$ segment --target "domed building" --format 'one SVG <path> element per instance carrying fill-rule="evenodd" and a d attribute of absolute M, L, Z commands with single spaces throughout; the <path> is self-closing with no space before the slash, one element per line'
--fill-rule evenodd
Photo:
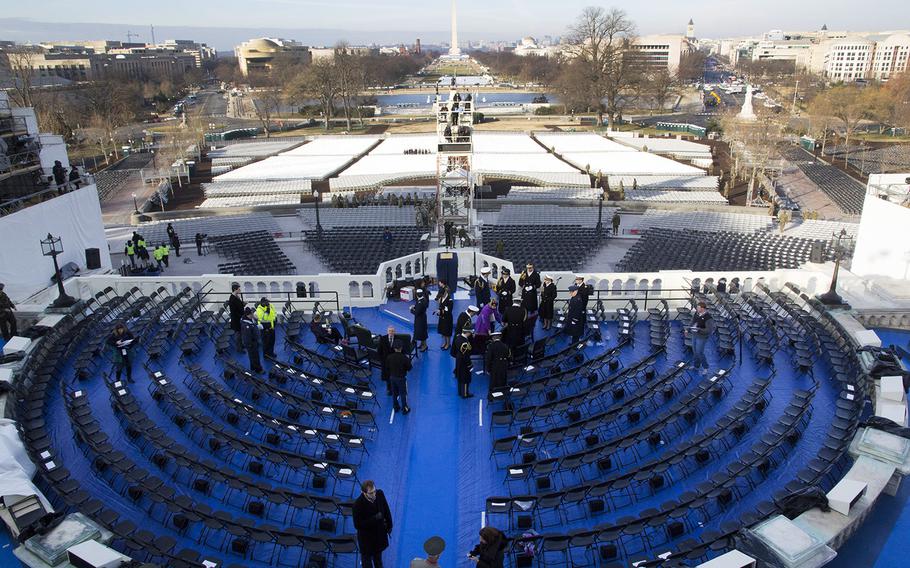
<path fill-rule="evenodd" d="M 294 41 L 271 38 L 256 38 L 243 43 L 235 48 L 235 52 L 241 72 L 245 76 L 258 71 L 269 73 L 273 62 L 278 55 L 284 53 L 290 53 L 297 57 L 302 57 L 308 60 L 310 56 L 309 48 Z"/>

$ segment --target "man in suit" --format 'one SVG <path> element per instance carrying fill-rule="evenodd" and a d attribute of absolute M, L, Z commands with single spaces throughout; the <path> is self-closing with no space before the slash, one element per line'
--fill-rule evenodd
<path fill-rule="evenodd" d="M 577 285 L 569 286 L 570 296 L 564 331 L 572 337 L 573 342 L 577 342 L 583 334 L 586 323 L 586 313 L 585 309 L 586 297 L 583 297 Z"/>
<path fill-rule="evenodd" d="M 245 303 L 242 298 L 241 291 L 241 285 L 235 282 L 231 286 L 231 294 L 228 303 L 230 318 L 230 329 L 232 329 L 236 338 L 238 352 L 243 350 L 243 342 L 241 336 L 241 320 L 244 314 L 244 309 Z"/>
<path fill-rule="evenodd" d="M 502 333 L 498 331 L 491 334 L 492 341 L 489 344 L 485 356 L 485 368 L 488 374 L 490 380 L 489 387 L 488 399 L 492 400 L 492 394 L 494 390 L 507 386 L 507 374 L 512 355 L 511 350 L 507 344 L 502 341 Z"/>
<path fill-rule="evenodd" d="M 458 385 L 459 396 L 463 398 L 469 398 L 473 396 L 469 391 L 469 386 L 471 381 L 473 368 L 471 359 L 472 349 L 470 337 L 473 332 L 473 328 L 469 326 L 465 326 L 461 334 L 455 340 L 452 347 L 453 353 L 456 358 L 454 372 Z"/>
<path fill-rule="evenodd" d="M 395 411 L 400 411 L 404 414 L 408 414 L 410 410 L 407 399 L 407 374 L 412 368 L 411 361 L 403 352 L 403 347 L 400 341 L 394 342 L 394 350 L 387 358 L 386 365 L 389 370 L 389 378 L 391 386 L 393 401 L 393 407 Z"/>
<path fill-rule="evenodd" d="M 247 352 L 251 371 L 256 373 L 260 373 L 264 370 L 261 365 L 259 352 L 261 341 L 260 329 L 254 318 L 253 308 L 247 307 L 244 310 L 244 315 L 241 321 L 241 335 L 243 345 Z"/>
<path fill-rule="evenodd" d="M 362 568 L 383 568 L 382 553 L 389 545 L 389 536 L 392 530 L 393 523 L 389 505 L 383 492 L 375 487 L 374 481 L 366 480 L 361 485 L 362 493 L 354 502 L 352 509 L 352 517 L 354 526 L 356 530 Z"/>
<path fill-rule="evenodd" d="M 392 388 L 389 379 L 388 357 L 394 352 L 395 338 L 395 326 L 389 325 L 387 329 L 387 334 L 380 337 L 379 341 L 378 352 L 381 365 L 381 380 L 386 383 L 387 394 L 392 395 Z"/>

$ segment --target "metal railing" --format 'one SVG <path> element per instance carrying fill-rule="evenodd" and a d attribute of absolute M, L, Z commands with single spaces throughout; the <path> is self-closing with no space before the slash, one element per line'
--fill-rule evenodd
<path fill-rule="evenodd" d="M 26 132 L 28 131 L 26 119 L 20 116 L 8 116 L 0 118 L 0 135 L 16 132 Z"/>
<path fill-rule="evenodd" d="M 7 215 L 21 210 L 36 204 L 35 200 L 39 203 L 75 190 L 74 182 L 67 182 L 61 187 L 56 185 L 13 199 L 2 202 L 0 202 L 0 216 Z M 93 177 L 89 175 L 80 176 L 79 182 L 82 187 L 86 187 L 94 183 Z"/>
<path fill-rule="evenodd" d="M 256 292 L 246 293 L 255 297 L 249 302 L 252 306 L 259 302 L 261 298 L 267 298 L 269 302 L 277 305 L 280 300 L 279 310 L 289 303 L 295 310 L 300 309 L 306 310 L 320 308 L 337 313 L 341 312 L 342 308 L 338 291 L 314 291 L 306 290 L 307 297 L 298 297 L 296 292 L 268 292 L 262 293 Z M 217 292 L 203 289 L 196 293 L 202 304 L 211 303 L 222 304 L 228 301 L 231 292 Z"/>
<path fill-rule="evenodd" d="M 40 149 L 37 148 L 13 154 L 0 155 L 0 174 L 8 173 L 40 165 Z"/>

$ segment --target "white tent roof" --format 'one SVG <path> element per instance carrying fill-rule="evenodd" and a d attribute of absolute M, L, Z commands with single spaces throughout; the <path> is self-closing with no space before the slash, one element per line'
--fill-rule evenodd
<path fill-rule="evenodd" d="M 353 157 L 348 155 L 326 156 L 295 156 L 281 155 L 265 159 L 215 177 L 214 182 L 231 181 L 266 181 L 285 180 L 322 179 L 337 172 L 351 161 Z"/>
<path fill-rule="evenodd" d="M 613 141 L 593 133 L 535 133 L 536 138 L 548 148 L 555 148 L 556 152 L 562 154 L 580 152 L 634 152 L 635 149 Z"/>
<path fill-rule="evenodd" d="M 222 181 L 215 183 L 206 183 L 202 185 L 205 195 L 210 198 L 254 195 L 301 194 L 311 194 L 311 180 L 306 180 L 270 181 Z"/>
<path fill-rule="evenodd" d="M 320 136 L 312 141 L 297 148 L 281 154 L 281 156 L 342 156 L 353 157 L 363 154 L 379 140 L 379 136 Z"/>
<path fill-rule="evenodd" d="M 664 176 L 679 175 L 704 175 L 703 170 L 687 165 L 653 154 L 642 152 L 633 151 L 629 152 L 609 152 L 567 153 L 563 154 L 563 158 L 583 170 L 588 166 L 593 174 L 600 172 L 606 175 L 660 175 Z"/>
<path fill-rule="evenodd" d="M 499 153 L 518 154 L 530 153 L 531 154 L 541 154 L 547 151 L 525 133 L 476 132 L 473 137 L 473 149 L 475 154 Z"/>

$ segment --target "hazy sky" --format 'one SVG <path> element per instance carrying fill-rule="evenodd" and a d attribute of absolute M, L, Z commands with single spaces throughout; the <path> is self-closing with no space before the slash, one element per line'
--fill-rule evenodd
<path fill-rule="evenodd" d="M 905 0 L 868 0 L 859 4 L 854 0 L 648 0 L 601 2 L 589 0 L 459 0 L 459 27 L 465 38 L 516 39 L 526 35 L 560 35 L 586 5 L 615 6 L 625 9 L 637 24 L 640 33 L 682 33 L 690 16 L 695 20 L 699 37 L 726 37 L 757 34 L 770 29 L 813 30 L 826 23 L 830 29 L 881 30 L 910 27 L 910 14 Z M 155 0 L 140 2 L 117 0 L 39 0 L 35 2 L 4 0 L 3 18 L 26 18 L 40 22 L 82 22 L 135 25 L 144 42 L 149 23 L 161 26 L 304 29 L 326 28 L 362 32 L 399 31 L 432 39 L 448 29 L 449 0 L 223 0 L 196 2 L 184 0 Z M 0 27 L 0 39 L 7 39 L 17 31 Z M 293 38 L 306 42 L 306 37 Z M 36 41 L 49 38 L 31 38 Z"/>

